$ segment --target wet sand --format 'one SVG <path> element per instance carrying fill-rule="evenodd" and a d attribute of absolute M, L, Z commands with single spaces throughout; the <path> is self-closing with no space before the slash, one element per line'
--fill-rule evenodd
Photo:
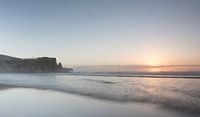
<path fill-rule="evenodd" d="M 132 103 L 134 102 L 128 103 L 114 102 L 102 100 L 71 94 L 60 92 L 47 90 L 43 90 L 27 88 L 21 88 L 11 87 L 7 85 L 0 85 L 0 110 L 1 116 L 6 117 L 63 117 L 67 117 L 65 116 L 74 117 L 162 117 L 199 117 L 196 115 L 192 115 L 185 113 L 164 108 L 159 105 L 146 103 Z"/>

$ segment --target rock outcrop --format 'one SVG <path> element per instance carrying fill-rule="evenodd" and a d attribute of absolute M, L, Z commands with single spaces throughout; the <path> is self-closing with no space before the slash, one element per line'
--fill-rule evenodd
<path fill-rule="evenodd" d="M 73 69 L 68 68 L 68 70 L 65 69 L 67 68 L 63 68 L 61 63 L 57 64 L 56 58 L 52 58 L 44 57 L 33 59 L 24 59 L 18 58 L 2 55 L 0 55 L 0 73 L 6 73 L 4 72 L 11 73 L 40 73 L 47 72 L 45 73 L 52 72 L 68 72 L 72 70 Z"/>

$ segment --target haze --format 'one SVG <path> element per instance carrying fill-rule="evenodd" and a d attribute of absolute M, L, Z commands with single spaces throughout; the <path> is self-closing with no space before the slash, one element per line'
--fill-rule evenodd
<path fill-rule="evenodd" d="M 0 53 L 18 57 L 32 57 L 45 56 L 56 57 L 66 66 L 89 65 L 171 65 L 200 65 L 200 29 L 200 0 L 115 0 L 57 0 L 1 0 L 0 7 Z"/>

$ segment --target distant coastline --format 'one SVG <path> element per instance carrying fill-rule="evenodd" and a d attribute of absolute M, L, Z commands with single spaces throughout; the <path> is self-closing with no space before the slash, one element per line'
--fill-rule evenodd
<path fill-rule="evenodd" d="M 71 68 L 64 68 L 62 65 L 62 63 L 57 63 L 57 62 L 56 58 L 43 57 L 39 57 L 34 59 L 23 59 L 9 56 L 5 55 L 0 55 L 0 73 L 46 73 L 57 72 L 55 73 L 64 72 L 69 72 L 74 70 Z"/>

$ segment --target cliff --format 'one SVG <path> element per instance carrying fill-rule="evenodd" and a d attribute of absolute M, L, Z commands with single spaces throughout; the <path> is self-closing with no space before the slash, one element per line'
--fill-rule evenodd
<path fill-rule="evenodd" d="M 63 68 L 61 63 L 57 64 L 56 58 L 52 58 L 44 57 L 33 59 L 24 59 L 18 58 L 2 55 L 0 55 L 0 72 L 3 73 L 7 72 L 8 73 L 40 73 L 47 72 L 45 73 L 52 72 L 68 72 L 72 70 L 72 69 L 69 68 L 67 71 L 66 68 Z"/>

